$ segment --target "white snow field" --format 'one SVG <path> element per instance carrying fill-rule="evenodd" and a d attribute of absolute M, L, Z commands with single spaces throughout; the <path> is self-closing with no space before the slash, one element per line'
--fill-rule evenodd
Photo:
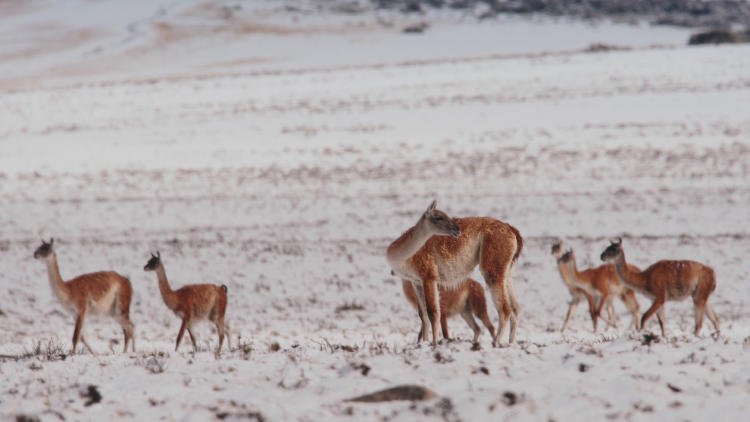
<path fill-rule="evenodd" d="M 336 420 L 559 421 L 580 420 L 739 421 L 750 415 L 750 289 L 746 260 L 750 253 L 750 45 L 687 48 L 685 30 L 543 20 L 486 22 L 446 12 L 407 18 L 378 12 L 350 15 L 274 2 L 205 2 L 0 2 L 0 219 L 0 419 L 54 420 Z M 486 331 L 474 351 L 470 328 L 459 318 L 449 320 L 454 341 L 416 345 L 419 320 L 385 261 L 384 248 L 417 220 L 433 198 L 451 216 L 492 216 L 518 227 L 526 242 L 513 278 L 522 309 L 517 344 L 494 349 Z M 614 236 L 622 236 L 628 261 L 643 268 L 662 258 L 695 259 L 716 269 L 717 287 L 710 300 L 722 320 L 718 336 L 708 320 L 696 338 L 691 300 L 666 303 L 668 338 L 662 338 L 654 317 L 640 333 L 628 328 L 630 316 L 618 300 L 618 327 L 594 334 L 582 305 L 564 334 L 559 332 L 570 298 L 549 251 L 554 238 L 574 247 L 580 268 L 600 265 L 599 255 Z M 98 270 L 114 270 L 130 278 L 135 292 L 130 312 L 136 327 L 136 353 L 122 353 L 122 331 L 112 319 L 87 317 L 87 338 L 98 354 L 70 353 L 74 320 L 52 295 L 44 264 L 31 258 L 41 239 L 53 237 L 63 279 Z M 173 289 L 188 283 L 223 283 L 229 287 L 227 321 L 233 332 L 231 348 L 215 359 L 216 332 L 207 322 L 195 328 L 201 350 L 195 354 L 187 338 L 177 353 L 173 349 L 180 321 L 163 304 L 154 274 L 142 271 L 150 252 L 159 250 Z M 430 400 L 357 403 L 345 399 L 403 384 L 422 384 L 439 396 Z M 423 34 L 402 34 L 401 29 L 419 18 L 431 24 Z M 586 47 L 599 42 L 628 48 L 591 53 Z M 651 302 L 638 295 L 642 313 Z"/>

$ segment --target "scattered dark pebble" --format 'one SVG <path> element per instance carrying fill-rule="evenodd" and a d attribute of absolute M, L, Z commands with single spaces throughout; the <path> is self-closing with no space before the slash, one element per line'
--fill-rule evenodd
<path fill-rule="evenodd" d="M 515 405 L 518 401 L 518 398 L 516 394 L 510 391 L 507 391 L 503 393 L 503 401 L 507 406 L 511 406 Z"/>
<path fill-rule="evenodd" d="M 89 385 L 85 391 L 81 394 L 83 398 L 87 399 L 84 405 L 87 407 L 100 402 L 102 398 L 101 394 L 98 390 L 97 386 L 93 385 Z"/>

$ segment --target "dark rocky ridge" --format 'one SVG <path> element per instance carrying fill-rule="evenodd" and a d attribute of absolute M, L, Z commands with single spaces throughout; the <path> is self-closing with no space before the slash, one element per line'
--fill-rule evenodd
<path fill-rule="evenodd" d="M 376 8 L 397 10 L 407 13 L 418 13 L 433 8 L 445 8 L 475 10 L 481 10 L 480 17 L 489 18 L 501 14 L 534 14 L 595 20 L 608 18 L 619 21 L 637 22 L 692 27 L 724 27 L 730 25 L 739 25 L 750 26 L 750 1 L 744 0 L 369 0 Z"/>

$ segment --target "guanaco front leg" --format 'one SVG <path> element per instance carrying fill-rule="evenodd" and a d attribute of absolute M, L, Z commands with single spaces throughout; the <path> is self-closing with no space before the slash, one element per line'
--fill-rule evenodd
<path fill-rule="evenodd" d="M 612 315 L 613 315 L 611 302 L 607 300 L 609 299 L 608 293 L 605 293 L 600 297 L 598 306 L 595 312 L 594 332 L 597 333 L 597 321 L 599 317 L 607 323 L 607 327 L 612 326 L 616 326 L 612 320 Z M 602 311 L 606 304 L 609 316 L 609 318 L 605 318 Z"/>
<path fill-rule="evenodd" d="M 446 313 L 442 312 L 441 311 L 440 323 L 443 336 L 446 340 L 450 341 L 450 339 L 447 322 L 447 317 Z"/>
<path fill-rule="evenodd" d="M 73 346 L 72 353 L 70 354 L 76 355 L 77 346 L 81 333 L 85 316 L 86 308 L 85 302 L 81 303 L 83 304 L 79 304 L 78 309 L 79 311 L 75 322 L 75 326 L 72 340 Z"/>
<path fill-rule="evenodd" d="M 424 314 L 418 302 L 417 307 L 418 315 L 420 319 L 421 323 L 420 330 L 418 336 L 417 343 L 420 343 L 423 339 L 424 334 L 425 330 L 424 331 L 425 321 Z"/>
<path fill-rule="evenodd" d="M 643 329 L 647 320 L 664 304 L 665 300 L 664 295 L 655 298 L 651 306 L 644 314 L 641 319 L 641 329 Z M 663 337 L 664 335 L 664 326 L 661 315 L 657 313 L 657 318 L 658 318 L 661 326 L 662 332 Z"/>
<path fill-rule="evenodd" d="M 198 349 L 198 347 L 194 336 L 190 327 L 186 327 L 186 329 L 188 333 L 195 350 L 196 352 Z"/>
<path fill-rule="evenodd" d="M 572 299 L 569 305 L 568 311 L 561 329 L 561 332 L 564 332 L 573 313 L 581 299 L 579 298 L 581 297 L 577 296 L 576 297 Z"/>
<path fill-rule="evenodd" d="M 427 340 L 426 336 L 430 329 L 429 320 L 425 316 L 427 315 L 425 294 L 424 292 L 424 288 L 422 284 L 413 282 L 412 284 L 414 288 L 417 298 L 418 310 L 421 322 L 422 322 L 422 327 L 419 334 L 417 344 L 424 340 Z"/>
<path fill-rule="evenodd" d="M 464 319 L 473 331 L 474 333 L 473 343 L 477 343 L 478 340 L 481 334 L 481 329 L 475 320 L 473 314 L 471 307 L 469 302 L 461 313 L 462 318 Z"/>
<path fill-rule="evenodd" d="M 606 328 L 612 327 L 616 329 L 617 329 L 617 325 L 616 314 L 615 312 L 613 302 L 611 297 L 607 305 L 607 312 L 609 319 L 611 322 L 610 324 L 608 320 L 608 327 Z"/>
<path fill-rule="evenodd" d="M 182 320 L 181 326 L 179 330 L 178 336 L 176 342 L 175 352 L 177 352 L 183 336 L 185 331 L 188 326 L 188 323 L 189 319 L 186 315 Z"/>
<path fill-rule="evenodd" d="M 438 343 L 438 337 L 439 323 L 441 318 L 441 314 L 439 297 L 439 293 L 437 285 L 437 281 L 433 278 L 425 280 L 423 279 L 425 303 L 428 318 L 432 328 L 432 339 L 433 347 L 437 347 Z"/>
<path fill-rule="evenodd" d="M 640 330 L 640 319 L 638 315 L 639 311 L 639 306 L 633 291 L 629 290 L 621 295 L 621 300 L 625 303 L 627 308 L 630 312 L 632 316 L 631 324 L 630 324 L 629 328 L 634 326 L 636 330 Z"/>

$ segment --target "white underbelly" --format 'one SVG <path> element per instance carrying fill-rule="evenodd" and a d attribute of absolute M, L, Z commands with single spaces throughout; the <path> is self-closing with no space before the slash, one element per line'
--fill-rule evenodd
<path fill-rule="evenodd" d="M 93 300 L 93 298 L 89 298 L 89 307 L 88 311 L 95 314 L 103 314 L 110 313 L 114 304 L 116 297 L 117 289 L 114 284 L 104 295 L 97 300 Z"/>

